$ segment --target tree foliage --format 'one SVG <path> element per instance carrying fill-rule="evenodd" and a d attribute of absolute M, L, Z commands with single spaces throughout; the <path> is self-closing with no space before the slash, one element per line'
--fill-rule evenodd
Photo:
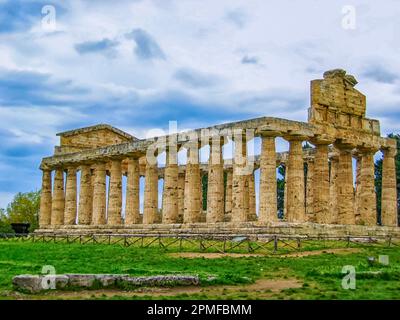
<path fill-rule="evenodd" d="M 0 208 L 0 233 L 13 233 L 13 231 L 11 227 L 9 218 L 5 210 Z"/>
<path fill-rule="evenodd" d="M 30 231 L 35 230 L 38 226 L 38 220 L 40 204 L 40 191 L 32 191 L 34 192 L 20 193 L 16 194 L 12 202 L 8 206 L 6 210 L 2 210 L 0 217 L 1 225 L 4 226 L 4 230 L 10 230 L 9 227 L 11 223 L 30 223 Z"/>

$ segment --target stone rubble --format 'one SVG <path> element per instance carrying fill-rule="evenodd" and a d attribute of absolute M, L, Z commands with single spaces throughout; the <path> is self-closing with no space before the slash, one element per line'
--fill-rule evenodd
<path fill-rule="evenodd" d="M 177 286 L 198 286 L 200 282 L 199 276 L 185 275 L 171 275 L 143 276 L 135 277 L 122 274 L 66 274 L 64 275 L 54 275 L 55 289 L 60 290 L 93 289 L 120 288 L 126 290 L 133 289 L 136 287 L 154 287 Z M 48 275 L 44 276 L 34 275 L 18 275 L 13 278 L 12 282 L 15 289 L 19 291 L 30 293 L 36 293 L 44 291 L 51 290 L 47 284 L 51 283 L 52 276 Z"/>

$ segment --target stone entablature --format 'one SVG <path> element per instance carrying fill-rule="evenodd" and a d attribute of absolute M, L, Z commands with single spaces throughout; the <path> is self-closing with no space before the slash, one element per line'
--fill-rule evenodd
<path fill-rule="evenodd" d="M 161 225 L 205 223 L 208 228 L 229 221 L 234 224 L 251 223 L 258 225 L 273 225 L 279 222 L 277 206 L 277 166 L 284 165 L 285 171 L 284 221 L 288 223 L 314 223 L 322 225 L 348 225 L 375 226 L 377 221 L 373 155 L 380 149 L 384 154 L 382 192 L 382 225 L 397 227 L 397 206 L 395 169 L 396 141 L 380 136 L 379 121 L 366 118 L 366 97 L 354 88 L 357 81 L 342 70 L 332 70 L 324 74 L 324 79 L 311 81 L 311 104 L 308 123 L 269 117 L 265 117 L 229 123 L 148 139 L 138 139 L 110 126 L 101 125 L 60 133 L 61 143 L 54 155 L 43 159 L 41 166 L 43 177 L 40 224 L 42 229 L 64 230 L 70 228 L 107 226 L 111 228 L 120 226 L 153 225 L 156 229 Z M 248 156 L 246 144 L 255 137 L 261 138 L 261 154 L 253 157 Z M 289 152 L 276 153 L 275 140 L 279 136 L 289 142 Z M 234 141 L 233 159 L 222 159 L 222 147 L 229 141 Z M 207 210 L 203 213 L 202 178 L 204 174 L 208 174 Z M 210 145 L 210 159 L 205 163 L 199 162 L 199 148 Z M 253 172 L 260 168 L 259 201 L 259 210 L 256 209 L 256 187 Z M 140 177 L 144 177 L 144 210 L 140 213 Z M 187 161 L 186 165 L 178 165 L 177 152 L 181 150 L 187 150 Z M 158 205 L 158 181 L 160 177 L 164 179 L 161 210 Z M 127 176 L 126 203 L 122 203 L 122 175 Z M 156 156 L 165 151 L 167 162 L 165 167 L 159 167 Z M 357 179 L 354 185 L 352 162 L 354 157 L 357 161 Z M 303 145 L 306 141 L 312 144 L 311 148 L 304 149 Z M 76 183 L 80 184 L 79 202 Z M 123 220 L 122 209 L 125 204 L 125 216 Z M 106 182 L 109 175 L 108 195 Z M 80 181 L 76 180 L 80 170 Z"/>

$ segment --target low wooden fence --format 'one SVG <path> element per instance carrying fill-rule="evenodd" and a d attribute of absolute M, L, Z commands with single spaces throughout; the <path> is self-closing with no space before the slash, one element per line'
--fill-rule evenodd
<path fill-rule="evenodd" d="M 33 233 L 28 235 L 0 234 L 0 241 L 11 241 L 29 242 L 79 244 L 83 245 L 88 244 L 96 244 L 119 245 L 126 247 L 139 247 L 143 248 L 156 247 L 166 250 L 171 249 L 178 251 L 191 251 L 229 253 L 240 252 L 257 253 L 281 253 L 285 252 L 307 250 L 307 248 L 318 247 L 331 247 L 333 241 L 340 243 L 339 247 L 368 246 L 372 245 L 390 247 L 395 246 L 400 248 L 400 238 L 386 237 L 363 237 L 357 236 L 335 237 L 320 237 L 294 236 L 266 235 L 251 237 L 247 236 L 227 235 L 196 235 L 192 234 L 188 235 L 140 234 L 84 234 L 78 235 L 44 234 Z"/>

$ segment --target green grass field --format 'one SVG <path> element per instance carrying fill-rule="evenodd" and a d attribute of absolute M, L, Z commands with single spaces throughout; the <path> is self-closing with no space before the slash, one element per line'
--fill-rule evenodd
<path fill-rule="evenodd" d="M 303 256 L 286 256 L 292 249 L 288 248 L 275 254 L 265 254 L 261 256 L 229 257 L 207 259 L 203 257 L 187 258 L 171 255 L 181 250 L 173 247 L 167 250 L 156 247 L 141 248 L 136 246 L 125 247 L 118 245 L 94 244 L 36 243 L 11 240 L 0 240 L 0 299 L 68 299 L 72 298 L 89 299 L 400 299 L 400 248 L 396 246 L 350 244 L 350 250 L 331 253 L 320 251 L 330 248 L 345 248 L 347 243 L 339 242 L 308 242 L 302 246 Z M 51 292 L 38 295 L 28 295 L 14 292 L 11 281 L 13 276 L 21 274 L 40 274 L 44 265 L 51 265 L 55 267 L 57 274 L 70 273 L 119 273 L 135 275 L 186 274 L 198 274 L 202 281 L 201 288 L 190 290 L 182 287 L 164 291 L 142 290 L 137 292 L 101 291 L 64 293 L 66 292 Z M 356 270 L 356 289 L 343 290 L 341 283 L 344 276 L 341 269 L 346 265 L 353 265 Z M 367 263 L 367 257 L 372 256 L 378 259 L 379 255 L 389 255 L 389 265 Z M 273 288 L 280 281 L 284 283 L 297 282 L 294 287 Z M 183 248 L 187 252 L 201 252 L 194 242 L 191 247 Z M 314 250 L 319 250 L 315 255 L 308 254 Z M 237 252 L 248 252 L 238 247 Z M 262 283 L 268 284 L 263 287 Z"/>

